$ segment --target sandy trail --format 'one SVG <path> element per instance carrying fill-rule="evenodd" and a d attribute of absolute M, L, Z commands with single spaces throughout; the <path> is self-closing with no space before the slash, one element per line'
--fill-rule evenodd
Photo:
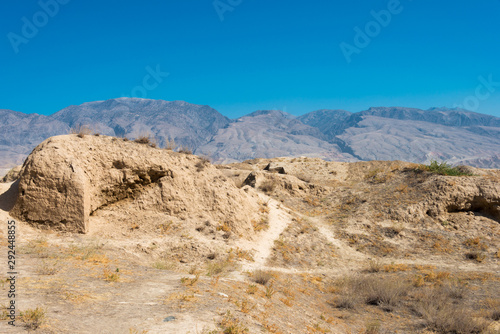
<path fill-rule="evenodd" d="M 324 222 L 318 218 L 314 217 L 307 217 L 318 229 L 319 232 L 331 243 L 337 248 L 337 252 L 340 258 L 360 261 L 363 261 L 367 259 L 366 255 L 362 253 L 357 251 L 342 241 L 334 237 L 333 232 L 326 227 Z"/>
<path fill-rule="evenodd" d="M 256 237 L 257 241 L 255 242 L 247 241 L 241 242 L 240 247 L 242 249 L 254 252 L 254 262 L 248 262 L 244 264 L 242 269 L 243 271 L 247 270 L 249 271 L 257 269 L 264 269 L 266 263 L 272 252 L 274 242 L 292 221 L 292 216 L 278 206 L 281 204 L 277 201 L 263 194 L 259 194 L 261 200 L 267 203 L 269 210 L 269 228 L 263 231 Z"/>

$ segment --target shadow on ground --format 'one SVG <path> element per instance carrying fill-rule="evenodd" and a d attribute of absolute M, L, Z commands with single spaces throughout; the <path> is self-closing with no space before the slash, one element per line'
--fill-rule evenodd
<path fill-rule="evenodd" d="M 11 211 L 15 204 L 17 199 L 18 194 L 19 180 L 18 180 L 13 183 L 7 191 L 0 195 L 0 210 L 3 210 L 7 212 Z"/>

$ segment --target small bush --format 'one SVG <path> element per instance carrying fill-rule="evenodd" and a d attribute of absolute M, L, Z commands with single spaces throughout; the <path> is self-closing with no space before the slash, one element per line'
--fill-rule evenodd
<path fill-rule="evenodd" d="M 381 326 L 379 321 L 371 321 L 366 324 L 365 334 L 375 334 L 380 333 L 380 328 Z"/>
<path fill-rule="evenodd" d="M 405 283 L 395 279 L 369 278 L 358 280 L 358 288 L 364 298 L 365 304 L 381 306 L 385 310 L 392 310 L 393 307 L 398 305 L 409 290 L 409 286 Z"/>
<path fill-rule="evenodd" d="M 263 217 L 258 221 L 254 220 L 251 221 L 254 231 L 257 232 L 268 229 L 269 227 L 269 217 L 267 216 Z"/>
<path fill-rule="evenodd" d="M 194 278 L 182 277 L 181 280 L 181 284 L 185 286 L 192 286 L 196 284 L 198 282 L 200 275 L 201 274 L 197 273 Z"/>
<path fill-rule="evenodd" d="M 269 283 L 268 287 L 267 285 L 266 287 L 265 296 L 269 299 L 273 298 L 272 297 L 276 292 L 276 290 L 274 288 L 272 283 Z"/>
<path fill-rule="evenodd" d="M 262 285 L 266 285 L 272 278 L 273 276 L 271 272 L 262 270 L 257 270 L 253 272 L 253 280 L 254 282 Z"/>
<path fill-rule="evenodd" d="M 379 306 L 386 311 L 390 311 L 402 301 L 411 288 L 408 284 L 397 279 L 392 279 L 370 276 L 358 278 L 347 278 L 337 283 L 340 288 L 340 295 L 334 300 L 334 305 L 339 308 L 354 309 L 358 303 L 364 303 L 368 305 L 372 305 Z"/>
<path fill-rule="evenodd" d="M 484 253 L 477 251 L 473 251 L 465 254 L 466 259 L 473 260 L 480 263 L 484 261 L 485 257 Z"/>
<path fill-rule="evenodd" d="M 489 248 L 488 247 L 483 241 L 481 237 L 477 237 L 473 238 L 470 238 L 466 240 L 465 239 L 464 245 L 472 249 L 480 250 L 485 251 Z"/>
<path fill-rule="evenodd" d="M 78 125 L 77 127 L 73 128 L 71 128 L 70 132 L 71 134 L 75 134 L 80 138 L 84 138 L 85 135 L 91 135 L 92 133 L 92 131 L 89 126 L 85 125 Z"/>
<path fill-rule="evenodd" d="M 487 326 L 486 322 L 477 320 L 470 312 L 461 306 L 454 303 L 448 291 L 439 285 L 433 288 L 425 290 L 418 295 L 414 311 L 424 319 L 426 327 L 440 333 L 481 333 Z"/>
<path fill-rule="evenodd" d="M 488 299 L 483 303 L 485 304 L 485 308 L 484 310 L 486 314 L 486 317 L 494 321 L 500 321 L 500 299 Z"/>
<path fill-rule="evenodd" d="M 46 318 L 46 313 L 44 309 L 39 307 L 38 307 L 34 309 L 29 309 L 25 311 L 21 311 L 20 314 L 20 319 L 25 325 L 28 329 L 35 330 L 37 329 L 45 322 Z"/>
<path fill-rule="evenodd" d="M 441 175 L 454 176 L 471 176 L 472 174 L 466 171 L 464 171 L 457 167 L 453 167 L 446 162 L 443 162 L 439 163 L 439 162 L 435 160 L 431 160 L 430 164 L 428 165 L 421 165 L 420 168 L 421 169 L 437 174 Z"/>
<path fill-rule="evenodd" d="M 184 154 L 190 155 L 193 154 L 192 150 L 189 148 L 184 146 L 180 146 L 182 147 L 179 147 L 178 152 Z"/>
<path fill-rule="evenodd" d="M 152 147 L 156 147 L 156 144 L 153 139 L 149 136 L 142 135 L 135 139 L 134 142 L 137 143 L 142 144 L 149 145 Z"/>
<path fill-rule="evenodd" d="M 195 168 L 196 167 L 198 172 L 202 171 L 210 162 L 209 158 L 205 157 L 199 157 L 200 160 L 195 164 Z"/>
<path fill-rule="evenodd" d="M 346 293 L 336 297 L 333 303 L 336 308 L 345 309 L 355 309 L 357 304 L 359 303 L 359 299 L 357 297 L 354 293 Z"/>
<path fill-rule="evenodd" d="M 254 294 L 258 291 L 258 287 L 254 284 L 249 284 L 249 285 L 246 291 L 249 294 Z"/>
<path fill-rule="evenodd" d="M 273 179 L 271 180 L 267 180 L 262 183 L 259 188 L 266 193 L 270 193 L 275 189 L 277 185 L 277 181 Z"/>
<path fill-rule="evenodd" d="M 367 272 L 372 273 L 376 273 L 380 272 L 383 268 L 383 264 L 380 261 L 371 259 L 368 263 L 368 267 L 364 270 Z"/>
<path fill-rule="evenodd" d="M 219 323 L 219 325 L 223 331 L 222 332 L 222 333 L 227 334 L 242 334 L 249 333 L 249 332 L 248 328 L 244 327 L 236 318 L 231 315 L 230 311 L 227 311 L 227 312 L 224 317 Z"/>
<path fill-rule="evenodd" d="M 206 268 L 208 277 L 209 276 L 219 275 L 230 271 L 236 270 L 238 267 L 237 263 L 235 263 L 234 258 L 232 254 L 231 254 L 224 259 L 217 261 L 211 261 L 207 263 L 207 267 Z"/>
<path fill-rule="evenodd" d="M 176 149 L 176 144 L 174 140 L 172 139 L 168 139 L 168 137 L 165 141 L 165 146 L 163 147 L 167 150 L 168 150 L 172 151 Z"/>

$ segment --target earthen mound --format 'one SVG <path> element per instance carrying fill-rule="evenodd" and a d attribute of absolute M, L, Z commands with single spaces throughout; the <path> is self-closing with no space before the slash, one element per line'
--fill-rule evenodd
<path fill-rule="evenodd" d="M 106 223 L 127 228 L 134 224 L 140 227 L 142 223 L 149 226 L 142 226 L 144 230 L 153 230 L 161 226 L 166 229 L 176 221 L 190 221 L 193 225 L 204 220 L 215 226 L 225 226 L 235 235 L 241 236 L 252 233 L 252 220 L 258 211 L 258 199 L 254 192 L 239 189 L 219 171 L 208 162 L 196 156 L 155 148 L 147 143 L 143 144 L 107 136 L 89 136 L 66 135 L 49 138 L 38 146 L 25 161 L 20 174 L 19 197 L 11 213 L 15 217 L 38 226 L 71 232 L 85 233 L 104 221 L 93 217 L 105 217 Z"/>

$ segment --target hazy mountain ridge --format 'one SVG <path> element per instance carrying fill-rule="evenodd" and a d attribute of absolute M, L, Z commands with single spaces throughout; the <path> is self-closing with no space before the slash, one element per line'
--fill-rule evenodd
<path fill-rule="evenodd" d="M 209 140 L 218 129 L 228 125 L 231 121 L 211 107 L 191 104 L 183 101 L 175 101 L 151 100 L 132 98 L 121 98 L 100 102 L 85 103 L 79 106 L 71 106 L 60 111 L 53 115 L 54 118 L 65 122 L 73 128 L 79 124 L 91 124 L 98 131 L 107 135 L 136 137 L 148 134 L 158 139 L 160 146 L 164 144 L 166 139 L 175 139 L 180 144 L 193 148 L 197 147 Z"/>
<path fill-rule="evenodd" d="M 155 137 L 161 147 L 167 140 L 174 139 L 177 144 L 190 148 L 197 154 L 209 155 L 216 162 L 232 162 L 255 158 L 270 158 L 278 156 L 307 156 L 340 161 L 373 160 L 403 160 L 421 163 L 432 159 L 447 160 L 453 163 L 464 163 L 483 168 L 500 168 L 500 118 L 459 109 L 433 108 L 427 110 L 399 107 L 374 107 L 367 110 L 353 113 L 345 110 L 317 110 L 298 117 L 279 110 L 260 110 L 234 120 L 227 118 L 211 107 L 179 101 L 152 100 L 133 98 L 120 98 L 104 101 L 91 102 L 65 108 L 50 116 L 22 113 L 9 110 L 0 110 L 0 117 L 3 121 L 0 125 L 0 169 L 8 168 L 21 163 L 33 148 L 45 139 L 55 135 L 65 134 L 81 125 L 88 125 L 95 131 L 105 135 L 133 138 L 143 135 Z"/>
<path fill-rule="evenodd" d="M 500 128 L 500 118 L 494 116 L 481 114 L 468 111 L 462 109 L 434 108 L 423 110 L 414 108 L 396 107 L 372 107 L 367 110 L 354 113 L 347 112 L 343 110 L 319 110 L 300 116 L 299 119 L 306 124 L 316 127 L 331 138 L 339 134 L 348 127 L 355 127 L 367 116 L 373 116 L 391 119 L 414 121 L 421 121 L 453 127 L 471 127 L 473 132 L 478 132 L 477 127 L 489 127 Z"/>
<path fill-rule="evenodd" d="M 343 153 L 338 145 L 326 141 L 326 137 L 318 129 L 302 123 L 292 115 L 279 111 L 259 111 L 240 118 L 226 127 L 219 130 L 208 143 L 196 149 L 196 153 L 211 156 L 214 161 L 226 163 L 256 158 L 268 158 L 280 156 L 295 156 L 304 155 L 344 161 L 352 161 L 357 160 L 350 155 Z"/>
<path fill-rule="evenodd" d="M 0 109 L 0 169 L 5 169 L 17 165 L 22 164 L 23 161 L 33 148 L 47 138 L 56 135 L 69 132 L 69 128 L 67 124 L 54 119 L 50 116 L 34 114 L 26 114 L 12 110 Z"/>

